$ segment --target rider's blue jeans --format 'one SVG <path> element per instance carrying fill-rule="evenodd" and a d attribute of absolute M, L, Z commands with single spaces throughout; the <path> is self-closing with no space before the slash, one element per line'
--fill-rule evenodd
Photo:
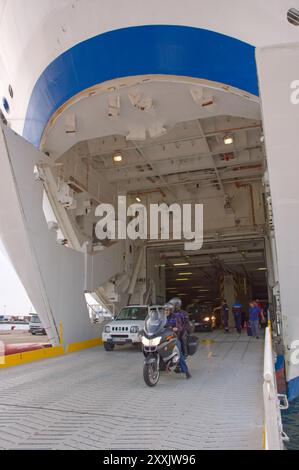
<path fill-rule="evenodd" d="M 180 359 L 179 363 L 180 367 L 182 373 L 187 373 L 188 371 L 188 367 L 183 354 L 182 352 L 182 348 L 181 343 L 178 339 L 177 341 L 177 345 L 179 349 L 180 353 Z"/>

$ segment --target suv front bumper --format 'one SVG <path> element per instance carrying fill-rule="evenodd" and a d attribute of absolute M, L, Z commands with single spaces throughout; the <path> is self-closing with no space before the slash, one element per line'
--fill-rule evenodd
<path fill-rule="evenodd" d="M 139 336 L 137 332 L 136 334 L 131 333 L 124 335 L 118 335 L 104 332 L 103 334 L 102 332 L 102 341 L 105 342 L 117 345 L 132 344 L 139 344 L 141 341 Z"/>

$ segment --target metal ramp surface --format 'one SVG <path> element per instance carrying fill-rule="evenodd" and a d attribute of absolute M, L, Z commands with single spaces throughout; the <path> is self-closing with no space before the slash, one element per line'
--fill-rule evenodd
<path fill-rule="evenodd" d="M 143 357 L 135 348 L 117 349 L 109 354 L 99 347 L 84 351 L 0 371 L 0 449 L 179 449 L 262 449 L 263 415 L 262 377 L 263 371 L 263 341 L 232 333 L 226 335 L 221 330 L 213 333 L 199 334 L 200 342 L 199 352 L 188 361 L 193 378 L 188 381 L 181 375 L 162 375 L 157 387 L 150 389 L 143 382 L 142 373 Z"/>

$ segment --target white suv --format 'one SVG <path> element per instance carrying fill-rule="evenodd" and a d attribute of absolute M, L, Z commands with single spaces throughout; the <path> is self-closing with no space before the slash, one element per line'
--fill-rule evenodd
<path fill-rule="evenodd" d="M 136 345 L 140 344 L 139 332 L 143 330 L 146 318 L 150 310 L 162 308 L 159 306 L 137 305 L 130 305 L 122 308 L 119 313 L 112 322 L 108 323 L 104 328 L 102 335 L 103 344 L 106 351 L 112 351 L 116 345 L 132 344 Z"/>

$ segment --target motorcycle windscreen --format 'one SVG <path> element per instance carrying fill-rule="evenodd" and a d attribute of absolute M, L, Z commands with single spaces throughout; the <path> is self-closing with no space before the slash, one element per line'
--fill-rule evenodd
<path fill-rule="evenodd" d="M 145 321 L 145 328 L 144 326 L 145 333 L 149 335 L 149 336 L 153 336 L 160 332 L 165 326 L 166 324 L 166 316 L 163 312 L 157 311 L 151 311 L 147 317 Z"/>

